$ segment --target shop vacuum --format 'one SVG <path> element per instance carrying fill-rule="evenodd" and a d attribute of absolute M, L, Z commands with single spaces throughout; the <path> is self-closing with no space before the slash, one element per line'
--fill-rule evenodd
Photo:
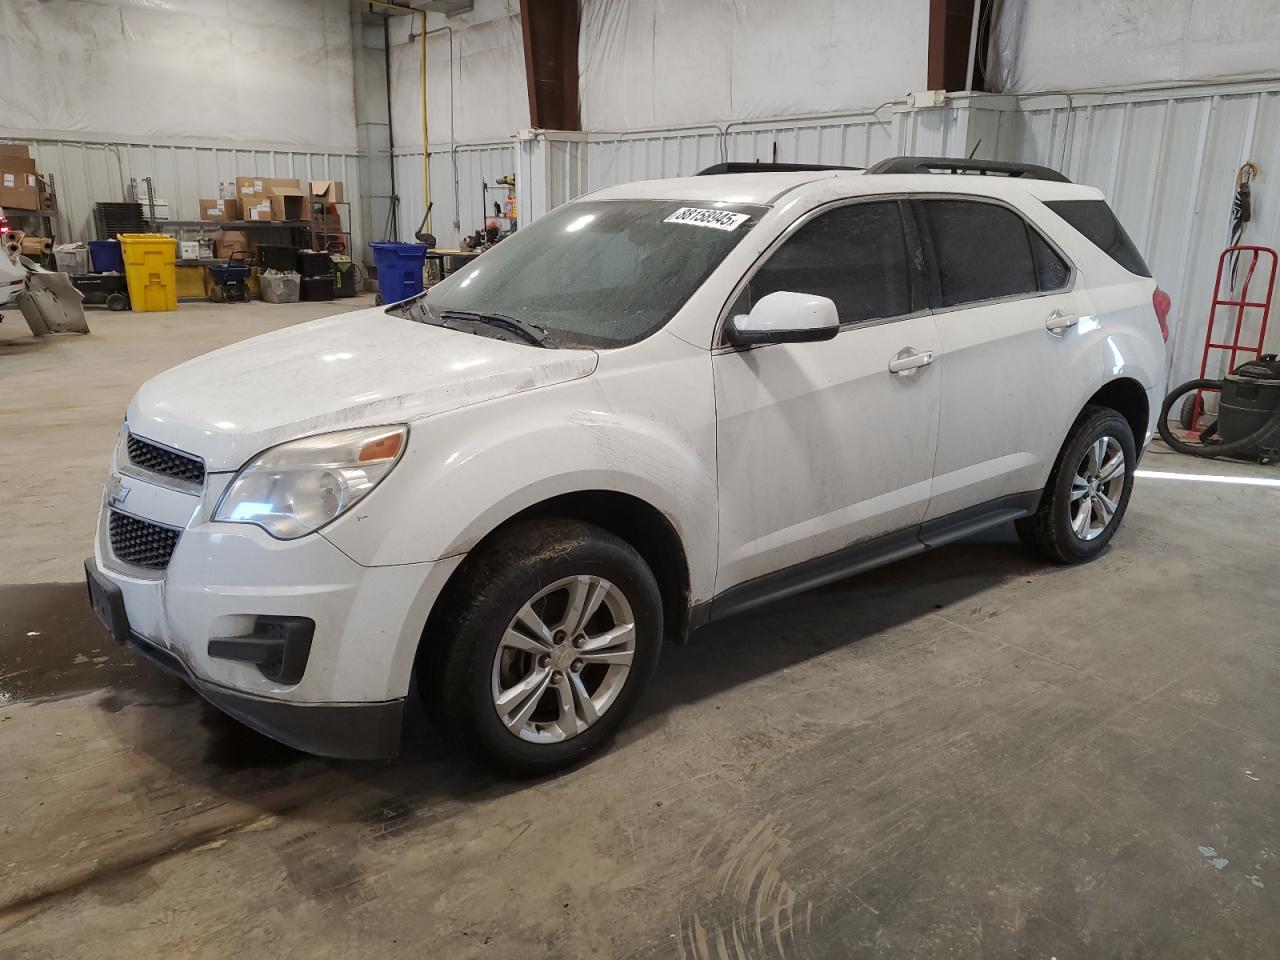
<path fill-rule="evenodd" d="M 1280 460 L 1280 361 L 1275 354 L 1268 354 L 1239 365 L 1222 380 L 1200 379 L 1189 381 L 1174 389 L 1164 401 L 1158 425 L 1159 432 L 1165 443 L 1178 452 L 1209 458 L 1226 457 L 1255 460 L 1264 463 Z M 1219 393 L 1216 420 L 1206 408 L 1204 395 Z M 1175 431 L 1169 417 L 1174 409 L 1179 410 L 1177 422 L 1182 432 Z"/>

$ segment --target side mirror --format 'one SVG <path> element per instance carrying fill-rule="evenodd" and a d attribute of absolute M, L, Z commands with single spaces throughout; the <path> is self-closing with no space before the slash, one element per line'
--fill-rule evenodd
<path fill-rule="evenodd" d="M 832 300 L 823 296 L 785 291 L 779 291 L 767 295 L 755 304 L 749 313 L 732 317 L 727 332 L 729 343 L 736 345 L 747 345 L 771 343 L 792 343 L 830 340 L 838 334 L 840 325 L 837 308 Z"/>

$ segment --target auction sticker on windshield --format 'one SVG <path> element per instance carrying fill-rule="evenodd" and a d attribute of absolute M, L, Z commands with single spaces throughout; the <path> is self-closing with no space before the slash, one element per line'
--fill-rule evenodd
<path fill-rule="evenodd" d="M 728 231 L 734 230 L 749 218 L 750 214 L 702 208 L 682 207 L 666 218 L 663 222 L 689 224 Z"/>

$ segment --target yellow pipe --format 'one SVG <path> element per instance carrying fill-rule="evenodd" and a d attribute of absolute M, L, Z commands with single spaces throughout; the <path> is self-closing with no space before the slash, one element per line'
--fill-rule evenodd
<path fill-rule="evenodd" d="M 373 5 L 419 16 L 421 25 L 420 38 L 420 68 L 422 135 L 423 161 L 424 215 L 431 205 L 430 196 L 427 110 L 427 14 L 425 10 L 406 6 L 386 0 L 364 0 Z"/>

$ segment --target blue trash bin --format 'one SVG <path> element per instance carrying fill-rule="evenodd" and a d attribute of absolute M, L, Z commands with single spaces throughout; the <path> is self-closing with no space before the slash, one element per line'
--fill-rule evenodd
<path fill-rule="evenodd" d="M 124 262 L 120 242 L 114 238 L 107 240 L 89 240 L 88 244 L 93 272 L 102 273 L 124 273 Z"/>
<path fill-rule="evenodd" d="M 423 270 L 428 247 L 421 243 L 373 242 L 368 245 L 373 249 L 377 278 L 378 290 L 384 304 L 390 304 L 402 301 L 421 293 L 424 289 Z"/>

